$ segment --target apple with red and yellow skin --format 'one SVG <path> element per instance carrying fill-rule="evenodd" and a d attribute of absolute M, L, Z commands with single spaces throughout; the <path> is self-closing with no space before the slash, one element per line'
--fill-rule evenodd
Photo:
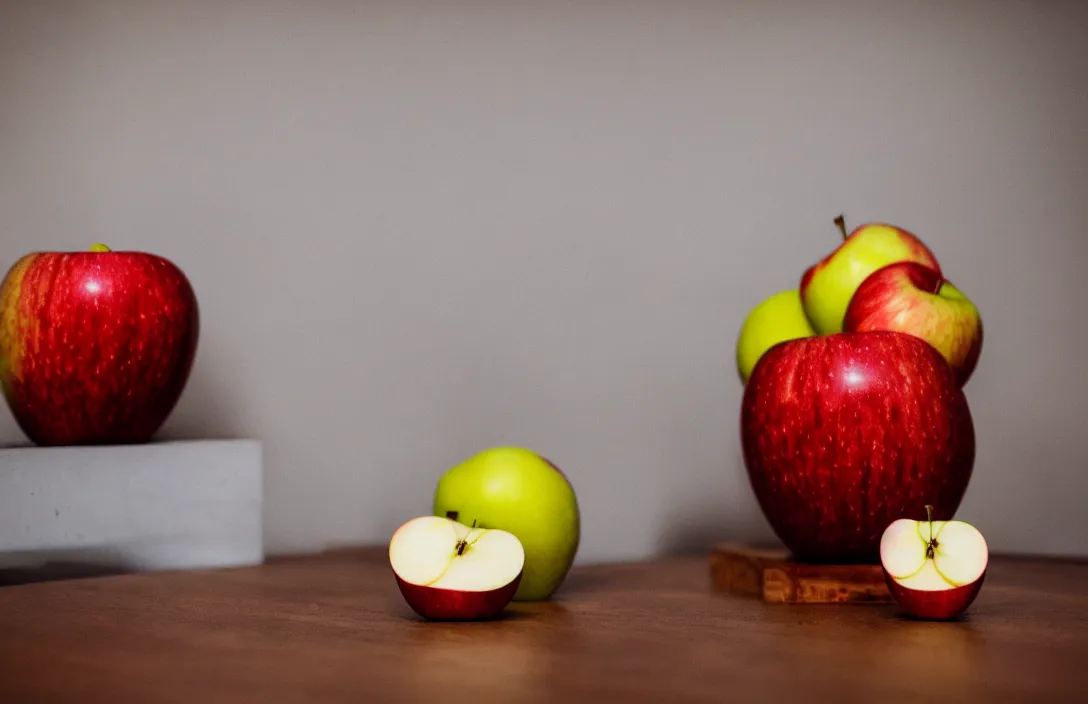
<path fill-rule="evenodd" d="M 931 516 L 924 521 L 902 518 L 891 523 L 881 537 L 880 552 L 882 569 L 891 595 L 906 612 L 918 618 L 932 620 L 948 620 L 959 616 L 974 602 L 984 582 L 989 560 L 988 546 L 982 533 L 971 524 L 957 520 L 935 521 Z"/>
<path fill-rule="evenodd" d="M 892 331 L 874 331 L 809 337 L 783 342 L 769 349 L 756 365 L 743 394 L 740 423 L 743 459 L 755 497 L 771 528 L 796 558 L 813 563 L 879 563 L 879 545 L 883 531 L 895 518 L 923 518 L 927 502 L 933 505 L 936 518 L 951 519 L 966 492 L 975 459 L 975 432 L 968 403 L 947 362 L 934 347 L 913 335 Z"/>
<path fill-rule="evenodd" d="M 111 251 L 102 244 L 83 252 L 36 252 L 23 256 L 9 270 L 0 286 L 0 383 L 9 408 L 24 434 L 36 445 L 89 445 L 139 443 L 149 441 L 173 410 L 187 382 L 195 356 L 199 333 L 199 312 L 196 296 L 185 274 L 169 260 L 153 254 L 134 251 Z"/>
<path fill-rule="evenodd" d="M 901 261 L 915 261 L 941 273 L 941 268 L 935 256 L 918 237 L 903 228 L 883 223 L 864 224 L 848 234 L 844 220 L 841 216 L 835 220 L 845 239 L 836 249 L 803 273 L 799 286 L 801 300 L 805 313 L 817 334 L 824 335 L 842 332 L 845 315 L 850 302 L 861 283 L 873 272 L 887 265 Z"/>
<path fill-rule="evenodd" d="M 409 606 L 422 617 L 429 620 L 480 620 L 493 618 L 501 614 L 514 597 L 523 574 L 526 553 L 517 537 L 504 530 L 472 527 L 441 516 L 422 516 L 406 522 L 396 530 L 389 544 L 389 559 L 398 587 Z"/>
<path fill-rule="evenodd" d="M 958 289 L 936 270 L 915 262 L 897 262 L 877 270 L 867 277 L 857 289 L 847 309 L 844 321 L 844 332 L 862 332 L 880 330 L 893 330 L 915 335 L 933 345 L 951 365 L 961 388 L 967 383 L 977 365 L 983 341 L 982 321 L 977 307 Z"/>

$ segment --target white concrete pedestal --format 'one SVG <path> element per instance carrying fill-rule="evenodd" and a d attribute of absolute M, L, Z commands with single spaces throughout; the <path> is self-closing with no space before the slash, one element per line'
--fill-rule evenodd
<path fill-rule="evenodd" d="M 0 568 L 43 569 L 55 564 L 81 564 L 103 570 L 138 571 L 251 565 L 263 562 L 262 511 L 263 484 L 261 444 L 254 440 L 164 441 L 141 445 L 89 447 L 24 447 L 0 449 Z"/>

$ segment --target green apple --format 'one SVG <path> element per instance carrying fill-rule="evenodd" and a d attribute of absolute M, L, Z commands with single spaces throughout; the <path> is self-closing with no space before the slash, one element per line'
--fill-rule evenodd
<path fill-rule="evenodd" d="M 942 274 L 936 257 L 918 237 L 903 229 L 889 224 L 877 223 L 865 224 L 848 234 L 842 216 L 835 220 L 845 239 L 834 251 L 805 271 L 800 281 L 800 295 L 803 308 L 817 335 L 826 335 L 842 332 L 845 314 L 851 300 L 859 286 L 870 274 L 887 265 L 903 261 L 914 261 Z"/>
<path fill-rule="evenodd" d="M 439 480 L 434 497 L 433 513 L 477 528 L 498 529 L 514 534 L 521 542 L 525 553 L 524 572 L 514 599 L 520 601 L 538 601 L 548 599 L 564 580 L 573 563 L 580 542 L 580 516 L 576 496 L 572 486 L 561 470 L 536 452 L 519 447 L 498 447 L 485 450 L 449 469 Z"/>
<path fill-rule="evenodd" d="M 815 333 L 804 312 L 799 293 L 796 289 L 777 292 L 761 302 L 752 309 L 744 320 L 737 339 L 736 356 L 737 369 L 742 382 L 746 384 L 752 370 L 757 362 L 768 349 L 778 343 L 788 340 L 813 336 Z"/>

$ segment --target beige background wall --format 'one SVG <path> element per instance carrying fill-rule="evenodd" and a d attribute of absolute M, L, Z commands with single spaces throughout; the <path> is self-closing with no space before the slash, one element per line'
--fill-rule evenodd
<path fill-rule="evenodd" d="M 310 550 L 337 543 L 384 542 L 401 521 L 428 510 L 434 481 L 446 467 L 488 445 L 513 442 L 541 449 L 566 469 L 580 494 L 586 522 L 581 560 L 636 558 L 728 537 L 767 537 L 739 460 L 733 341 L 746 310 L 774 290 L 795 285 L 803 269 L 837 244 L 832 218 L 842 210 L 852 223 L 881 218 L 913 229 L 934 248 L 949 274 L 983 309 L 987 342 L 968 391 L 980 439 L 976 474 L 959 516 L 983 527 L 996 550 L 1088 553 L 1088 426 L 1085 421 L 1088 276 L 1088 4 L 1075 2 L 584 2 L 133 2 L 4 2 L 0 8 L 0 266 L 33 249 L 85 248 L 96 241 L 165 254 L 187 270 L 203 303 L 203 335 L 194 377 L 164 436 L 254 436 L 266 443 L 268 547 L 274 552 Z M 0 441 L 22 440 L 5 407 L 0 413 Z"/>

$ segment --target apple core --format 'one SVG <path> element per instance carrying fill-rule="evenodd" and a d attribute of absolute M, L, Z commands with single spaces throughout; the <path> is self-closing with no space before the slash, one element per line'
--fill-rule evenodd
<path fill-rule="evenodd" d="M 489 591 L 509 584 L 521 573 L 524 562 L 524 551 L 516 537 L 504 531 L 469 527 L 442 517 L 426 516 L 411 520 L 395 532 L 390 544 L 390 562 L 396 574 L 410 584 L 465 591 Z"/>
<path fill-rule="evenodd" d="M 525 552 L 517 537 L 505 531 L 464 525 L 440 516 L 424 516 L 408 521 L 396 530 L 389 544 L 389 560 L 400 591 L 411 608 L 426 619 L 453 620 L 473 620 L 498 616 L 513 598 L 521 579 L 525 561 Z"/>
<path fill-rule="evenodd" d="M 925 521 L 899 520 L 890 525 L 881 540 L 881 561 L 889 576 L 905 588 L 926 591 L 939 591 L 971 584 L 980 578 L 987 568 L 988 550 L 984 539 L 979 531 L 967 523 L 956 521 L 935 521 L 930 518 Z M 932 516 L 932 507 L 927 505 L 927 515 Z"/>

